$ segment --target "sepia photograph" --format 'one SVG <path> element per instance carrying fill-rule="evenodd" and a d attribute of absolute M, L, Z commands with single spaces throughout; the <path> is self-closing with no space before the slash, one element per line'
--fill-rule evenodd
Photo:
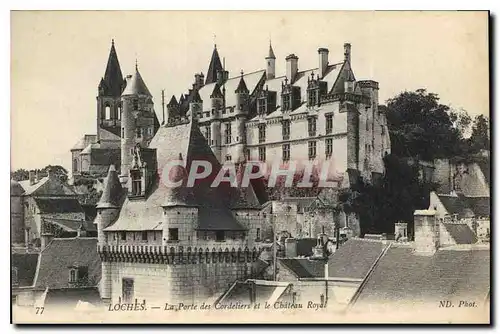
<path fill-rule="evenodd" d="M 490 52 L 490 12 L 482 11 L 82 11 L 10 11 L 10 261 L 11 323 L 21 324 L 490 324 L 491 263 Z"/>

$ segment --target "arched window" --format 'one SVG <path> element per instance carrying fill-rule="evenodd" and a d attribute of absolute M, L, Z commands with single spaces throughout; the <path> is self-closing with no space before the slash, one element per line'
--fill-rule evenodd
<path fill-rule="evenodd" d="M 111 109 L 109 105 L 106 105 L 105 108 L 105 119 L 111 119 Z"/>

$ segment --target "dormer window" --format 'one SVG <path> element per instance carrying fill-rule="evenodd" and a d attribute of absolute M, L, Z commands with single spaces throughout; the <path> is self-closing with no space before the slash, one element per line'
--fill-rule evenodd
<path fill-rule="evenodd" d="M 69 271 L 69 283 L 76 283 L 77 279 L 78 272 L 76 268 L 71 268 Z"/>
<path fill-rule="evenodd" d="M 140 171 L 131 171 L 130 174 L 131 174 L 132 184 L 132 195 L 134 196 L 138 196 L 142 195 L 142 181 Z"/>
<path fill-rule="evenodd" d="M 88 267 L 86 266 L 73 266 L 69 268 L 69 272 L 68 281 L 71 284 L 87 285 L 88 283 Z"/>
<path fill-rule="evenodd" d="M 261 116 L 262 115 L 266 114 L 267 106 L 267 102 L 266 97 L 263 97 L 258 99 L 258 112 Z"/>

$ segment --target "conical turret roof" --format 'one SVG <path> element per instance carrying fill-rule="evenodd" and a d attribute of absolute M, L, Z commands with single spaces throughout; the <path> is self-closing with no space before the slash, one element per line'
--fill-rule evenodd
<path fill-rule="evenodd" d="M 243 71 L 241 74 L 240 80 L 237 87 L 235 91 L 235 93 L 239 93 L 244 92 L 248 93 L 249 91 L 246 85 L 245 81 L 243 77 Z"/>
<path fill-rule="evenodd" d="M 153 97 L 152 96 L 145 83 L 138 69 L 138 67 L 136 64 L 135 72 L 131 77 L 127 77 L 127 84 L 125 89 L 122 94 L 122 96 L 129 95 L 145 95 L 151 97 Z"/>
<path fill-rule="evenodd" d="M 217 74 L 218 72 L 223 70 L 222 64 L 218 53 L 216 45 L 215 44 L 214 48 L 209 66 L 206 77 L 205 83 L 206 85 L 217 81 Z"/>
<path fill-rule="evenodd" d="M 269 58 L 276 59 L 271 43 L 269 45 L 269 49 L 268 56 L 265 58 Z"/>
<path fill-rule="evenodd" d="M 123 192 L 123 188 L 122 187 L 119 179 L 118 174 L 114 166 L 115 165 L 111 165 L 109 169 L 107 177 L 105 181 L 106 182 L 101 198 L 97 204 L 97 208 L 106 208 L 119 207 Z"/>

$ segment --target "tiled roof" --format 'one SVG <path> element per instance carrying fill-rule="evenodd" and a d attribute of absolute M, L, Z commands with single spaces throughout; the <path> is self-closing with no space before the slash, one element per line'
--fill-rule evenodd
<path fill-rule="evenodd" d="M 135 72 L 131 77 L 127 77 L 127 83 L 125 88 L 121 95 L 123 96 L 130 95 L 143 95 L 151 97 L 152 96 L 140 74 L 137 66 L 136 65 Z"/>
<path fill-rule="evenodd" d="M 42 218 L 44 222 L 54 224 L 60 227 L 64 230 L 68 232 L 77 232 L 78 228 L 80 227 L 83 222 L 84 225 L 84 230 L 89 232 L 96 231 L 96 225 L 91 221 L 74 220 L 70 219 L 50 218 Z"/>
<path fill-rule="evenodd" d="M 10 195 L 13 196 L 19 196 L 23 194 L 24 192 L 24 190 L 20 183 L 18 181 L 10 179 Z"/>
<path fill-rule="evenodd" d="M 281 258 L 277 260 L 286 267 L 299 278 L 325 277 L 325 261 L 321 260 L 312 260 L 305 258 Z"/>
<path fill-rule="evenodd" d="M 329 259 L 328 264 L 329 277 L 335 277 L 359 279 L 363 279 L 366 275 L 371 267 L 382 252 L 385 246 L 381 241 L 370 240 L 366 240 L 358 238 L 351 238 L 332 254 Z"/>
<path fill-rule="evenodd" d="M 35 198 L 35 201 L 41 213 L 69 213 L 84 212 L 79 202 L 76 198 Z"/>
<path fill-rule="evenodd" d="M 101 262 L 97 250 L 97 238 L 81 238 L 77 237 L 75 238 L 53 239 L 45 249 L 40 254 L 40 262 L 38 271 L 36 276 L 35 289 L 39 289 L 43 290 L 48 287 L 50 289 L 58 289 L 72 287 L 69 283 L 69 268 L 86 266 L 88 269 L 88 275 L 89 279 L 88 286 L 97 286 L 101 278 Z"/>
<path fill-rule="evenodd" d="M 18 286 L 22 287 L 27 286 L 31 286 L 35 277 L 39 254 L 37 253 L 17 253 L 11 255 L 11 267 L 17 267 Z"/>
<path fill-rule="evenodd" d="M 477 242 L 477 237 L 468 225 L 464 223 L 465 224 L 448 223 L 444 223 L 445 228 L 454 240 L 455 240 L 456 244 L 473 244 Z"/>
<path fill-rule="evenodd" d="M 123 189 L 119 180 L 117 172 L 114 165 L 111 165 L 109 168 L 107 177 L 105 181 L 105 184 L 103 192 L 99 201 L 97 204 L 97 208 L 115 207 L 119 207 L 122 201 L 123 193 Z"/>
<path fill-rule="evenodd" d="M 158 173 L 160 177 L 165 177 L 162 170 L 169 161 L 182 159 L 188 171 L 193 160 L 200 160 L 207 161 L 213 166 L 212 175 L 195 183 L 188 191 L 193 195 L 180 199 L 184 204 L 198 207 L 198 223 L 195 228 L 201 230 L 243 230 L 244 228 L 238 223 L 230 209 L 234 207 L 259 208 L 260 206 L 256 198 L 242 198 L 238 188 L 231 187 L 226 183 L 222 183 L 217 187 L 211 187 L 212 180 L 222 167 L 207 144 L 197 125 L 193 123 L 189 123 L 173 126 L 161 127 L 156 135 L 150 143 L 150 148 L 156 149 L 157 155 Z M 163 218 L 163 206 L 167 196 L 174 196 L 181 193 L 172 193 L 171 188 L 166 186 L 161 180 L 156 179 L 152 188 L 151 193 L 144 201 L 126 199 L 117 222 L 105 229 L 109 230 L 145 230 L 155 228 Z"/>
<path fill-rule="evenodd" d="M 205 84 L 209 84 L 213 83 L 217 81 L 217 73 L 222 70 L 223 70 L 220 58 L 216 46 L 214 46 L 214 49 L 211 58 L 209 66 L 206 77 Z"/>
<path fill-rule="evenodd" d="M 410 300 L 415 307 L 418 303 L 433 302 L 437 305 L 439 300 L 466 300 L 470 298 L 477 300 L 485 298 L 490 288 L 490 249 L 471 249 L 467 250 L 441 249 L 431 256 L 416 255 L 411 248 L 392 246 L 380 260 L 360 290 L 356 305 L 371 305 L 375 306 L 391 304 L 405 304 Z"/>

